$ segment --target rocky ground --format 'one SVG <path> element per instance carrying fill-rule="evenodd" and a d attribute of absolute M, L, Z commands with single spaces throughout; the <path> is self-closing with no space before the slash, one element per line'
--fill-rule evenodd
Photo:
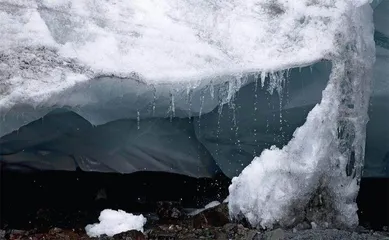
<path fill-rule="evenodd" d="M 148 215 L 148 223 L 146 224 L 144 233 L 137 231 L 130 231 L 112 236 L 114 237 L 102 236 L 95 238 L 89 238 L 83 229 L 68 229 L 52 228 L 47 231 L 41 231 L 37 229 L 28 231 L 16 230 L 1 230 L 0 235 L 0 239 L 24 240 L 38 240 L 42 239 L 51 240 L 76 240 L 80 239 L 123 240 L 136 240 L 151 239 L 166 240 L 185 239 L 189 240 L 206 239 L 221 239 L 270 240 L 296 239 L 294 240 L 311 239 L 345 239 L 366 240 L 385 239 L 389 240 L 389 230 L 385 228 L 381 231 L 370 231 L 361 227 L 353 231 L 349 231 L 333 229 L 321 229 L 313 228 L 308 224 L 302 224 L 298 228 L 290 229 L 277 229 L 266 231 L 259 231 L 248 227 L 243 224 L 230 222 L 228 215 L 227 204 L 222 204 L 213 208 L 207 209 L 193 216 L 188 216 L 178 203 L 170 202 L 160 202 L 158 206 L 156 213 Z"/>
<path fill-rule="evenodd" d="M 0 235 L 0 239 L 61 240 L 91 239 L 86 235 L 84 227 L 89 224 L 98 222 L 98 216 L 103 209 L 121 209 L 127 212 L 136 214 L 143 213 L 147 220 L 143 233 L 135 231 L 131 231 L 119 234 L 112 237 L 102 236 L 94 239 L 132 239 L 136 240 L 147 239 L 250 239 L 267 240 L 290 239 L 351 239 L 360 240 L 389 239 L 388 228 L 382 228 L 389 225 L 389 190 L 389 179 L 362 179 L 361 190 L 357 200 L 361 227 L 352 231 L 348 231 L 332 229 L 313 229 L 311 224 L 301 224 L 294 229 L 275 229 L 267 231 L 258 231 L 251 228 L 245 223 L 234 223 L 230 221 L 226 204 L 205 210 L 193 216 L 188 214 L 190 208 L 195 209 L 200 208 L 214 200 L 223 201 L 228 194 L 228 187 L 231 181 L 222 176 L 211 179 L 196 179 L 185 176 L 161 173 L 142 173 L 129 175 L 76 172 L 37 172 L 25 173 L 0 171 L 0 196 Z"/>

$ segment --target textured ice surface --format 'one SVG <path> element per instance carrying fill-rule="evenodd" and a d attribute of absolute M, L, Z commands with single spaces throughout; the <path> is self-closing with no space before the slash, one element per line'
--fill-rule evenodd
<path fill-rule="evenodd" d="M 113 235 L 128 231 L 133 230 L 143 231 L 143 227 L 147 220 L 143 215 L 134 215 L 121 210 L 115 211 L 117 210 L 106 209 L 101 212 L 99 218 L 100 223 L 91 224 L 86 226 L 85 229 L 88 236 L 93 237 L 97 237 L 104 234 L 108 236 L 113 236 Z"/>
<path fill-rule="evenodd" d="M 0 52 L 1 86 L 0 113 L 3 117 L 8 114 L 14 115 L 29 106 L 38 109 L 26 121 L 36 119 L 48 112 L 47 108 L 66 105 L 94 124 L 106 123 L 107 119 L 96 117 L 101 107 L 109 108 L 115 106 L 116 101 L 99 102 L 100 98 L 111 99 L 126 98 L 125 92 L 133 96 L 143 94 L 144 89 L 154 89 L 161 98 L 170 99 L 173 95 L 176 103 L 185 102 L 181 96 L 191 90 L 195 93 L 215 82 L 231 82 L 245 72 L 252 71 L 273 71 L 295 66 L 307 65 L 320 59 L 327 58 L 334 48 L 334 39 L 339 17 L 345 4 L 340 1 L 336 3 L 337 7 L 329 7 L 332 1 L 316 1 L 306 0 L 297 2 L 279 1 L 248 1 L 238 0 L 222 2 L 214 1 L 162 1 L 140 0 L 128 2 L 124 1 L 94 1 L 82 0 L 44 1 L 24 0 L 16 1 L 2 0 L 0 4 L 0 17 L 1 31 Z M 121 78 L 108 78 L 110 88 L 106 91 L 95 77 L 113 75 Z M 22 122 L 4 130 L 3 134 L 19 128 Z M 79 87 L 79 83 L 87 89 L 81 94 L 73 91 Z M 226 95 L 229 98 L 236 89 L 232 87 Z M 134 109 L 125 116 L 135 118 Z M 133 89 L 134 83 L 145 87 Z M 199 107 L 194 106 L 194 112 L 200 112 Z M 203 109 L 202 114 L 214 108 Z M 152 104 L 152 98 L 144 103 Z M 105 90 L 102 94 L 98 93 L 101 88 Z M 141 118 L 149 116 L 141 114 Z M 234 73 L 229 77 L 224 76 Z M 12 107 L 16 108 L 8 112 Z"/>
<path fill-rule="evenodd" d="M 217 167 L 209 152 L 197 140 L 191 123 L 186 119 L 175 118 L 171 120 L 162 118 L 147 119 L 140 122 L 136 120 L 126 119 L 118 120 L 94 127 L 87 121 L 75 113 L 65 110 L 54 110 L 39 120 L 34 121 L 12 133 L 0 138 L 0 160 L 8 168 L 21 168 L 47 170 L 61 170 L 74 171 L 78 168 L 84 171 L 131 173 L 138 171 L 159 171 L 176 173 L 196 177 L 212 177 Z"/>

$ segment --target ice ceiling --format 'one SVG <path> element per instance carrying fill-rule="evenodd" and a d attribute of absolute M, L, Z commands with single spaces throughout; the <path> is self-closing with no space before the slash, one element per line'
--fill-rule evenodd
<path fill-rule="evenodd" d="M 331 194 L 335 206 L 329 220 L 318 217 L 314 221 L 352 226 L 357 222 L 355 200 L 364 159 L 367 112 L 375 53 L 372 10 L 367 1 L 334 0 L 312 0 L 290 1 L 285 0 L 173 1 L 79 1 L 74 0 L 52 1 L 18 1 L 2 0 L 0 4 L 0 95 L 0 113 L 2 120 L 0 131 L 3 161 L 44 168 L 54 165 L 48 159 L 57 159 L 62 165 L 57 168 L 70 170 L 78 167 L 89 170 L 102 171 L 132 172 L 142 170 L 163 170 L 197 176 L 205 176 L 219 168 L 229 176 L 236 176 L 249 162 L 239 161 L 239 155 L 258 156 L 233 182 L 230 188 L 230 208 L 232 217 L 244 216 L 255 226 L 269 227 L 276 223 L 293 224 L 316 190 L 321 187 Z M 388 34 L 384 9 L 376 27 L 384 36 Z M 273 123 L 274 132 L 286 131 L 284 139 L 277 141 L 266 132 Z M 383 93 L 377 92 L 378 101 L 386 109 L 387 88 L 378 87 Z M 388 86 L 383 67 L 378 67 L 379 85 Z M 226 157 L 223 148 L 231 144 L 236 154 Z M 310 112 L 304 124 L 306 114 L 321 98 L 321 103 Z M 252 111 L 236 113 L 249 105 Z M 385 57 L 388 53 L 387 48 L 378 49 Z M 282 145 L 261 152 L 274 143 Z M 388 64 L 384 56 L 379 64 Z M 303 88 L 296 87 L 301 83 L 307 83 Z M 232 156 L 240 166 L 233 163 Z"/>

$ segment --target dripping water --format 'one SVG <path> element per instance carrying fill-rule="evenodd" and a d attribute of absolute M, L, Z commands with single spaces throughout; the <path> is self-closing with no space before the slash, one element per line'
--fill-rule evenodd
<path fill-rule="evenodd" d="M 199 117 L 198 124 L 199 133 L 200 135 L 201 127 L 201 117 L 203 108 L 204 102 L 205 97 L 203 92 L 201 92 L 200 101 Z"/>
<path fill-rule="evenodd" d="M 171 91 L 170 95 L 171 99 L 170 106 L 170 122 L 172 122 L 172 120 L 175 116 L 175 106 L 174 95 Z"/>
<path fill-rule="evenodd" d="M 220 121 L 222 116 L 223 108 L 223 103 L 221 102 L 219 102 L 218 113 L 217 127 L 216 134 L 216 155 L 219 155 L 219 144 L 218 142 L 221 128 L 220 125 Z"/>
<path fill-rule="evenodd" d="M 140 113 L 138 109 L 137 111 L 137 128 L 139 131 L 140 127 Z"/>
<path fill-rule="evenodd" d="M 253 117 L 254 123 L 253 133 L 254 141 L 255 145 L 253 154 L 256 156 L 257 138 L 257 114 L 258 106 L 257 108 L 258 100 L 258 86 L 259 76 L 260 75 L 256 74 L 254 76 L 254 96 L 254 119 Z"/>
<path fill-rule="evenodd" d="M 193 91 L 188 85 L 187 90 L 187 96 L 188 112 L 188 116 L 189 122 L 191 122 L 192 114 L 192 103 Z"/>
<path fill-rule="evenodd" d="M 156 103 L 157 95 L 156 97 L 157 93 L 155 92 L 157 92 L 156 88 L 154 85 L 153 96 L 152 111 L 152 115 L 154 118 L 155 114 L 156 107 Z"/>

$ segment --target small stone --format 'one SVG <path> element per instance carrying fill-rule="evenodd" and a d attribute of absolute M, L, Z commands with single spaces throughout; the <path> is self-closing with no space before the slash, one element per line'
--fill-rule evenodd
<path fill-rule="evenodd" d="M 182 207 L 180 203 L 178 202 L 157 202 L 157 207 L 156 212 L 160 220 L 177 220 L 184 216 L 184 212 Z"/>
<path fill-rule="evenodd" d="M 113 238 L 113 239 L 118 240 L 144 240 L 146 239 L 144 234 L 141 232 L 136 230 L 132 230 L 130 231 L 129 231 L 114 235 Z"/>
<path fill-rule="evenodd" d="M 218 232 L 216 238 L 218 240 L 224 240 L 228 239 L 227 234 L 222 232 Z"/>
<path fill-rule="evenodd" d="M 279 228 L 277 229 L 276 229 L 272 231 L 266 233 L 265 235 L 265 239 L 268 240 L 281 240 L 285 239 L 285 234 L 283 230 Z"/>
<path fill-rule="evenodd" d="M 221 204 L 217 206 L 216 207 L 207 209 L 198 214 L 194 216 L 193 217 L 193 225 L 195 228 L 199 228 L 207 226 L 220 227 L 221 227 L 230 221 L 229 218 L 228 209 L 227 204 Z"/>
<path fill-rule="evenodd" d="M 49 234 L 54 234 L 62 232 L 62 229 L 60 228 L 54 227 L 56 228 L 53 228 L 49 230 Z"/>
<path fill-rule="evenodd" d="M 232 223 L 228 223 L 223 226 L 223 230 L 226 232 L 236 232 L 238 228 L 236 224 Z"/>
<path fill-rule="evenodd" d="M 253 230 L 249 230 L 246 234 L 245 239 L 250 240 L 254 240 L 256 237 L 258 233 L 257 231 Z"/>
<path fill-rule="evenodd" d="M 310 224 L 309 224 L 306 222 L 301 222 L 303 223 L 299 223 L 296 227 L 297 230 L 306 230 L 311 228 Z"/>
<path fill-rule="evenodd" d="M 312 229 L 316 229 L 317 228 L 317 224 L 315 222 L 311 222 L 311 225 Z"/>

